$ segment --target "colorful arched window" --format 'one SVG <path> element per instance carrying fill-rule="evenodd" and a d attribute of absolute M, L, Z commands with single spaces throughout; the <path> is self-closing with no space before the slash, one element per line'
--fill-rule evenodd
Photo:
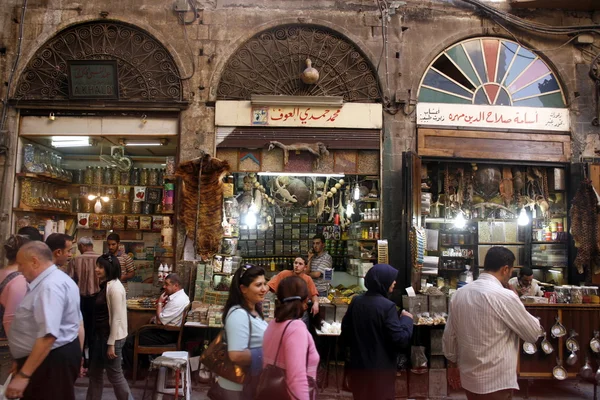
<path fill-rule="evenodd" d="M 439 55 L 428 68 L 422 79 L 418 95 L 418 102 L 437 103 L 516 106 L 565 108 L 565 99 L 557 77 L 539 56 L 515 42 L 506 39 L 484 37 L 466 40 L 452 46 Z"/>

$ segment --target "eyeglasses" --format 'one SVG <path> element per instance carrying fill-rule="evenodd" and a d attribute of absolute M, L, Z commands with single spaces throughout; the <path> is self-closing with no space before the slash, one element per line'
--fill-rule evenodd
<path fill-rule="evenodd" d="M 242 272 L 240 274 L 240 278 L 241 280 L 246 271 L 252 268 L 254 266 L 250 264 L 247 264 L 239 268 L 242 268 Z"/>

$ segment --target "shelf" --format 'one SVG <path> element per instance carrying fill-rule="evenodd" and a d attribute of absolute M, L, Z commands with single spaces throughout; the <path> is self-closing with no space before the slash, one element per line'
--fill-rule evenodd
<path fill-rule="evenodd" d="M 376 242 L 381 239 L 360 239 L 350 238 L 352 239 L 348 239 L 348 241 L 353 241 L 370 242 Z"/>
<path fill-rule="evenodd" d="M 70 185 L 71 183 L 70 181 L 62 180 L 63 179 L 54 178 L 49 175 L 44 174 L 26 173 L 17 173 L 16 176 L 18 177 L 35 179 L 41 181 L 58 184 L 65 185 Z"/>
<path fill-rule="evenodd" d="M 377 220 L 359 220 L 361 221 L 353 222 L 352 224 L 369 223 L 378 223 L 381 221 Z"/>
<path fill-rule="evenodd" d="M 510 245 L 523 246 L 527 244 L 524 242 L 494 242 L 492 243 L 478 243 L 478 245 L 492 245 L 490 246 L 499 245 L 503 246 Z"/>
<path fill-rule="evenodd" d="M 367 203 L 371 202 L 372 203 L 378 202 L 381 200 L 378 198 L 363 198 L 355 201 L 358 202 L 363 202 Z"/>
<path fill-rule="evenodd" d="M 22 207 L 20 208 L 13 208 L 14 213 L 15 212 L 25 212 L 32 213 L 47 214 L 60 215 L 75 216 L 76 214 L 77 213 L 73 213 L 62 210 L 56 209 L 44 209 L 28 208 Z"/>
<path fill-rule="evenodd" d="M 466 270 L 466 268 L 438 268 L 438 271 L 453 271 L 462 272 Z"/>
<path fill-rule="evenodd" d="M 539 265 L 532 265 L 531 268 L 534 269 L 546 269 L 563 268 L 567 268 L 567 266 L 557 266 Z"/>
<path fill-rule="evenodd" d="M 532 241 L 531 244 L 566 244 L 564 245 L 568 244 L 568 242 L 562 241 Z"/>
<path fill-rule="evenodd" d="M 469 257 L 459 256 L 443 256 L 443 255 L 439 257 L 441 258 L 445 258 L 458 259 L 465 259 L 469 260 L 470 259 L 474 259 L 474 256 Z"/>
<path fill-rule="evenodd" d="M 440 247 L 452 247 L 469 246 L 477 246 L 477 244 L 449 244 L 443 245 L 445 244 L 440 244 Z"/>
<path fill-rule="evenodd" d="M 164 186 L 160 185 L 132 185 L 128 184 L 124 185 L 120 184 L 96 184 L 76 183 L 71 183 L 70 185 L 75 187 L 79 187 L 84 186 L 91 188 L 97 188 L 118 187 L 138 187 L 153 188 L 164 189 Z"/>

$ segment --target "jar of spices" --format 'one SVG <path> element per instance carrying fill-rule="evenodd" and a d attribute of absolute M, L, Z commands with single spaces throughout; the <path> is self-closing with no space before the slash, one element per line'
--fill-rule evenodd
<path fill-rule="evenodd" d="M 166 157 L 166 175 L 174 175 L 175 173 L 175 157 L 171 156 L 167 156 L 169 157 Z"/>
<path fill-rule="evenodd" d="M 130 185 L 135 186 L 139 185 L 139 178 L 140 172 L 138 168 L 135 168 L 130 171 Z"/>
<path fill-rule="evenodd" d="M 87 198 L 82 200 L 82 212 L 85 213 L 91 213 L 93 208 L 92 205 L 92 201 L 89 201 Z"/>
<path fill-rule="evenodd" d="M 158 170 L 155 168 L 151 169 L 150 169 L 148 173 L 148 185 L 151 186 L 157 186 L 158 184 Z"/>
<path fill-rule="evenodd" d="M 163 204 L 161 203 L 157 203 L 159 204 L 155 204 L 154 211 L 155 214 L 161 214 L 163 211 Z"/>
<path fill-rule="evenodd" d="M 573 286 L 571 289 L 571 303 L 574 304 L 582 304 L 583 302 L 583 292 L 582 287 Z"/>
<path fill-rule="evenodd" d="M 441 233 L 441 243 L 444 247 L 445 246 L 449 245 L 448 235 L 445 233 Z"/>
<path fill-rule="evenodd" d="M 120 174 L 120 185 L 130 185 L 130 171 L 121 171 Z"/>
<path fill-rule="evenodd" d="M 85 171 L 84 174 L 84 183 L 87 185 L 92 185 L 94 180 L 94 172 L 91 166 L 88 166 Z"/>
<path fill-rule="evenodd" d="M 142 214 L 148 215 L 153 213 L 153 204 L 151 204 L 147 202 L 142 202 Z"/>
<path fill-rule="evenodd" d="M 119 185 L 120 183 L 120 171 L 117 169 L 113 169 L 112 174 L 112 180 L 111 184 L 114 185 Z"/>
<path fill-rule="evenodd" d="M 112 183 L 113 175 L 113 170 L 114 169 L 106 167 L 108 168 L 104 168 L 103 174 L 104 178 L 103 177 L 103 182 L 105 185 L 109 185 Z"/>
<path fill-rule="evenodd" d="M 157 185 L 162 186 L 164 185 L 164 178 L 165 174 L 164 169 L 160 169 L 159 171 L 158 169 L 158 174 Z"/>
<path fill-rule="evenodd" d="M 460 245 L 464 245 L 465 243 L 465 236 L 464 234 L 460 234 L 458 238 L 458 244 Z"/>
<path fill-rule="evenodd" d="M 73 183 L 78 184 L 83 184 L 85 183 L 84 178 L 84 172 L 82 169 L 78 169 L 73 171 Z"/>
<path fill-rule="evenodd" d="M 131 205 L 131 213 L 136 214 L 141 214 L 142 212 L 142 202 L 132 202 Z"/>
<path fill-rule="evenodd" d="M 130 213 L 130 201 L 126 200 L 123 200 L 119 202 L 119 213 L 123 214 L 127 214 Z"/>
<path fill-rule="evenodd" d="M 142 186 L 147 186 L 148 184 L 148 170 L 147 168 L 143 168 L 140 172 L 139 177 L 139 185 Z"/>
<path fill-rule="evenodd" d="M 556 302 L 561 304 L 565 304 L 569 302 L 570 294 L 570 289 L 569 287 L 561 286 L 557 286 L 556 288 L 555 286 L 556 298 Z"/>
<path fill-rule="evenodd" d="M 93 184 L 96 185 L 102 185 L 103 179 L 103 173 L 102 168 L 98 166 L 99 167 L 95 167 L 94 171 L 94 175 Z"/>
<path fill-rule="evenodd" d="M 115 202 L 117 202 L 113 199 L 112 199 L 107 203 L 105 203 L 104 208 L 104 212 L 108 214 L 114 214 L 115 212 Z"/>

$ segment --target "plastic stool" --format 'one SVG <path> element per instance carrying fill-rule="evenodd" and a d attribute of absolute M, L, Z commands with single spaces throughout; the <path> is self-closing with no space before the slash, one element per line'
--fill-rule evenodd
<path fill-rule="evenodd" d="M 156 400 L 162 400 L 164 394 L 174 395 L 176 400 L 180 395 L 184 399 L 191 400 L 191 375 L 188 352 L 182 351 L 171 351 L 165 352 L 159 357 L 152 360 L 149 370 L 158 369 L 155 384 L 154 394 Z M 166 384 L 167 368 L 175 371 L 176 375 L 176 388 L 166 388 Z M 144 400 L 149 378 L 149 374 L 146 379 L 146 382 L 142 399 Z M 181 375 L 182 387 L 179 387 L 179 381 Z"/>

